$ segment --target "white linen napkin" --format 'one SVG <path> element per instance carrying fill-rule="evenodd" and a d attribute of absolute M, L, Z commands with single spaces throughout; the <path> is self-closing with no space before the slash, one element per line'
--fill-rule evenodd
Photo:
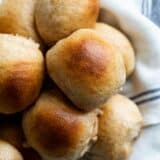
<path fill-rule="evenodd" d="M 139 106 L 140 110 L 144 117 L 145 127 L 142 131 L 142 133 L 135 143 L 133 147 L 133 151 L 131 156 L 129 160 L 160 160 L 160 98 L 160 31 L 158 27 L 140 13 L 136 6 L 131 3 L 135 0 L 101 0 L 101 6 L 102 10 L 100 18 L 101 21 L 109 23 L 121 29 L 129 38 L 133 44 L 136 52 L 136 57 L 137 61 L 136 68 L 134 73 L 128 81 L 124 88 L 123 93 L 134 100 Z"/>
<path fill-rule="evenodd" d="M 157 126 L 152 126 L 145 129 L 143 131 L 138 139 L 134 145 L 133 150 L 131 156 L 129 160 L 160 160 L 160 125 L 155 125 Z"/>
<path fill-rule="evenodd" d="M 119 28 L 128 36 L 132 43 L 135 49 L 136 53 L 136 68 L 134 73 L 128 81 L 124 88 L 123 93 L 132 99 L 138 104 L 141 111 L 144 117 L 145 126 L 159 124 L 160 122 L 160 29 L 148 19 L 145 17 L 137 10 L 135 5 L 131 5 L 131 1 L 117 0 L 101 0 L 101 4 L 102 12 L 100 16 L 100 20 L 111 24 Z"/>

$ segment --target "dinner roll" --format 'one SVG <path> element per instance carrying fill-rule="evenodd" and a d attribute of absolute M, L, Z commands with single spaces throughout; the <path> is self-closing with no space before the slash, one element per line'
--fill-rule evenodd
<path fill-rule="evenodd" d="M 46 57 L 48 72 L 50 76 L 63 91 L 74 104 L 81 109 L 88 111 L 100 106 L 101 104 L 105 102 L 107 98 L 113 94 L 117 93 L 125 82 L 126 78 L 126 73 L 124 64 L 122 56 L 119 54 L 117 52 L 107 41 L 96 33 L 96 31 L 89 29 L 82 29 L 75 32 L 67 38 L 60 41 L 53 47 L 48 51 Z"/>
<path fill-rule="evenodd" d="M 0 33 L 17 34 L 24 36 L 29 38 L 29 37 L 38 42 L 41 44 L 43 44 L 42 43 L 36 30 L 34 19 L 34 14 L 35 4 L 37 0 L 1 0 L 0 5 Z"/>
<path fill-rule="evenodd" d="M 117 49 L 117 52 L 121 53 L 123 57 L 125 65 L 127 77 L 130 76 L 133 71 L 135 67 L 135 55 L 134 50 L 130 42 L 125 35 L 116 29 L 106 24 L 101 23 L 97 23 L 95 27 L 95 30 L 99 32 L 109 43 Z"/>
<path fill-rule="evenodd" d="M 24 109 L 28 106 L 32 104 L 39 94 L 40 89 L 41 87 L 43 76 L 44 66 L 44 62 L 42 54 L 38 48 L 38 45 L 33 42 L 32 41 L 22 37 L 9 35 L 5 34 L 0 34 L 0 113 L 9 114 L 18 112 Z"/>
<path fill-rule="evenodd" d="M 0 140 L 0 160 L 23 160 L 22 156 L 21 155 L 13 146 L 8 143 L 4 141 Z"/>
<path fill-rule="evenodd" d="M 121 95 L 116 95 L 111 98 L 108 101 L 103 107 L 103 114 L 100 116 L 99 121 L 99 127 L 98 140 L 88 155 L 92 160 L 126 160 L 130 154 L 133 142 L 137 137 L 139 135 L 142 124 L 142 117 L 137 107 L 132 101 L 125 97 Z"/>
<path fill-rule="evenodd" d="M 59 0 L 61 1 L 55 0 L 38 0 L 37 2 L 35 15 L 37 28 L 42 38 L 48 45 L 52 45 L 57 41 L 61 39 L 70 35 L 70 34 L 78 29 L 83 28 L 87 28 L 94 27 L 99 11 L 99 0 Z"/>
<path fill-rule="evenodd" d="M 48 91 L 42 94 L 41 96 L 34 106 L 24 115 L 23 122 L 23 128 L 29 145 L 31 145 L 34 149 L 38 151 L 41 156 L 46 160 L 76 160 L 81 157 L 82 157 L 85 152 L 90 148 L 91 144 L 95 141 L 97 133 L 97 119 L 96 112 L 84 113 L 79 111 L 75 109 L 71 103 L 63 96 L 62 96 L 60 92 L 56 90 Z"/>

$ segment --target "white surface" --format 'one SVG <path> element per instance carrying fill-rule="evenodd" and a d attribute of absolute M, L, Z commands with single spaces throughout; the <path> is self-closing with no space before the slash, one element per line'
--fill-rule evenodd
<path fill-rule="evenodd" d="M 131 2 L 133 6 L 134 4 L 136 8 L 141 11 L 142 6 L 141 8 L 143 0 L 127 0 L 129 1 L 126 0 L 127 2 L 131 4 Z"/>
<path fill-rule="evenodd" d="M 135 148 L 134 146 L 133 152 L 130 158 L 130 160 L 160 160 L 160 125 L 156 126 L 154 126 L 144 129 L 140 137 L 136 143 L 135 144 Z"/>
<path fill-rule="evenodd" d="M 131 78 L 127 83 L 124 89 L 123 93 L 130 97 L 131 97 L 139 93 L 141 93 L 151 89 L 160 88 L 160 31 L 158 27 L 149 20 L 140 14 L 133 3 L 129 0 L 101 0 L 101 6 L 103 9 L 102 19 L 105 21 L 110 23 L 120 28 L 131 40 L 136 51 L 137 63 L 135 72 Z M 144 117 L 145 125 L 149 128 L 143 129 L 142 134 L 136 142 L 133 148 L 133 152 L 129 160 L 160 160 L 160 99 L 152 101 L 139 105 L 140 110 Z M 159 91 L 149 94 L 144 95 L 136 99 L 136 101 L 146 98 L 152 98 L 150 97 L 160 96 L 160 89 Z M 110 20 L 108 22 L 108 16 Z"/>
<path fill-rule="evenodd" d="M 114 18 L 115 24 L 118 25 L 131 40 L 133 44 L 136 51 L 136 68 L 135 72 L 124 88 L 124 93 L 129 97 L 133 96 L 148 90 L 160 87 L 160 35 L 160 29 L 149 20 L 143 16 L 136 10 L 134 10 L 134 5 L 122 5 L 122 1 L 124 2 L 124 0 L 105 0 L 101 0 L 101 4 L 102 8 L 106 10 L 106 14 L 110 13 Z M 157 99 L 157 101 L 153 101 L 139 106 L 142 111 L 145 121 L 145 125 L 151 125 L 155 124 L 160 123 L 160 104 Z M 145 109 L 144 105 L 147 107 Z"/>

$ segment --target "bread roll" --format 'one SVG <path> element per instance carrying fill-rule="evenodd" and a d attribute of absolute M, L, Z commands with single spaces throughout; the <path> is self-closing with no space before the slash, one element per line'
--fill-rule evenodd
<path fill-rule="evenodd" d="M 39 36 L 36 30 L 34 19 L 34 14 L 35 4 L 37 0 L 1 0 L 0 7 L 0 33 L 17 34 L 30 38 L 31 38 L 37 42 L 38 42 L 43 46 Z"/>
<path fill-rule="evenodd" d="M 113 94 L 117 93 L 125 82 L 126 78 L 126 73 L 124 64 L 122 56 L 119 54 L 117 52 L 107 41 L 96 33 L 96 31 L 89 29 L 82 29 L 75 32 L 67 38 L 60 41 L 53 47 L 47 52 L 47 57 L 46 57 L 48 72 L 50 76 L 63 91 L 74 104 L 81 109 L 88 111 L 100 106 L 102 104 L 107 100 L 107 98 Z"/>
<path fill-rule="evenodd" d="M 106 24 L 101 23 L 97 23 L 95 27 L 95 30 L 99 32 L 111 45 L 117 49 L 117 52 L 121 53 L 123 57 L 125 65 L 127 76 L 127 77 L 131 75 L 134 70 L 135 66 L 135 55 L 134 50 L 130 42 L 125 35 L 116 29 Z"/>
<path fill-rule="evenodd" d="M 99 11 L 99 0 L 59 0 L 61 1 L 55 0 L 38 0 L 36 7 L 35 18 L 36 16 L 36 22 L 37 28 L 42 38 L 48 45 L 52 45 L 57 41 L 70 35 L 70 34 L 78 29 L 83 28 L 87 28 L 94 27 Z"/>
<path fill-rule="evenodd" d="M 103 107 L 103 114 L 100 116 L 99 121 L 99 127 L 98 140 L 88 155 L 89 159 L 96 160 L 126 160 L 130 154 L 131 152 L 132 145 L 134 141 L 137 137 L 139 135 L 142 124 L 142 117 L 136 105 L 131 101 L 125 97 L 120 95 L 116 95 L 111 98 L 108 101 Z"/>
<path fill-rule="evenodd" d="M 88 150 L 95 139 L 97 134 L 97 118 L 96 113 L 92 112 L 86 114 L 77 110 L 73 108 L 73 106 L 66 98 L 62 96 L 60 92 L 56 90 L 43 93 L 39 99 L 33 107 L 24 115 L 23 122 L 23 128 L 29 145 L 31 145 L 34 149 L 38 151 L 41 156 L 46 160 L 76 160 L 82 156 Z"/>
<path fill-rule="evenodd" d="M 0 160 L 23 160 L 22 156 L 21 155 L 13 146 L 8 143 L 4 141 L 0 140 Z"/>
<path fill-rule="evenodd" d="M 42 54 L 38 48 L 38 45 L 33 42 L 22 37 L 9 35 L 5 34 L 0 34 L 0 89 L 0 113 L 9 114 L 15 113 L 21 111 L 27 107 L 32 104 L 39 94 L 43 78 L 44 64 L 44 62 Z"/>

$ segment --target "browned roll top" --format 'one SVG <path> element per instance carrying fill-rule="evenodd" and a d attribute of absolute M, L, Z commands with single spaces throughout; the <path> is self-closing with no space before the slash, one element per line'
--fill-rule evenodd
<path fill-rule="evenodd" d="M 121 55 L 114 49 L 110 43 L 102 37 L 95 31 L 90 29 L 82 29 L 75 32 L 67 38 L 60 41 L 47 52 L 46 60 L 48 72 L 50 76 L 74 104 L 79 108 L 88 111 L 98 107 L 106 101 L 108 97 L 118 92 L 125 82 L 126 78 L 126 73 L 124 63 Z"/>
<path fill-rule="evenodd" d="M 0 89 L 0 113 L 10 114 L 15 113 L 21 111 L 27 107 L 32 104 L 39 94 L 42 83 L 43 78 L 44 66 L 44 61 L 43 56 L 41 52 L 38 48 L 38 45 L 32 41 L 22 37 L 4 34 L 0 34 Z"/>
<path fill-rule="evenodd" d="M 31 145 L 34 149 L 38 151 L 41 156 L 45 159 L 73 159 L 77 159 L 81 157 L 88 149 L 93 142 L 96 136 L 97 132 L 97 120 L 96 113 L 91 112 L 87 114 L 74 109 L 72 104 L 56 90 L 57 91 L 53 91 L 47 92 L 42 94 L 38 101 L 36 102 L 35 106 L 26 113 L 23 120 L 23 126 L 26 137 L 29 145 Z"/>

